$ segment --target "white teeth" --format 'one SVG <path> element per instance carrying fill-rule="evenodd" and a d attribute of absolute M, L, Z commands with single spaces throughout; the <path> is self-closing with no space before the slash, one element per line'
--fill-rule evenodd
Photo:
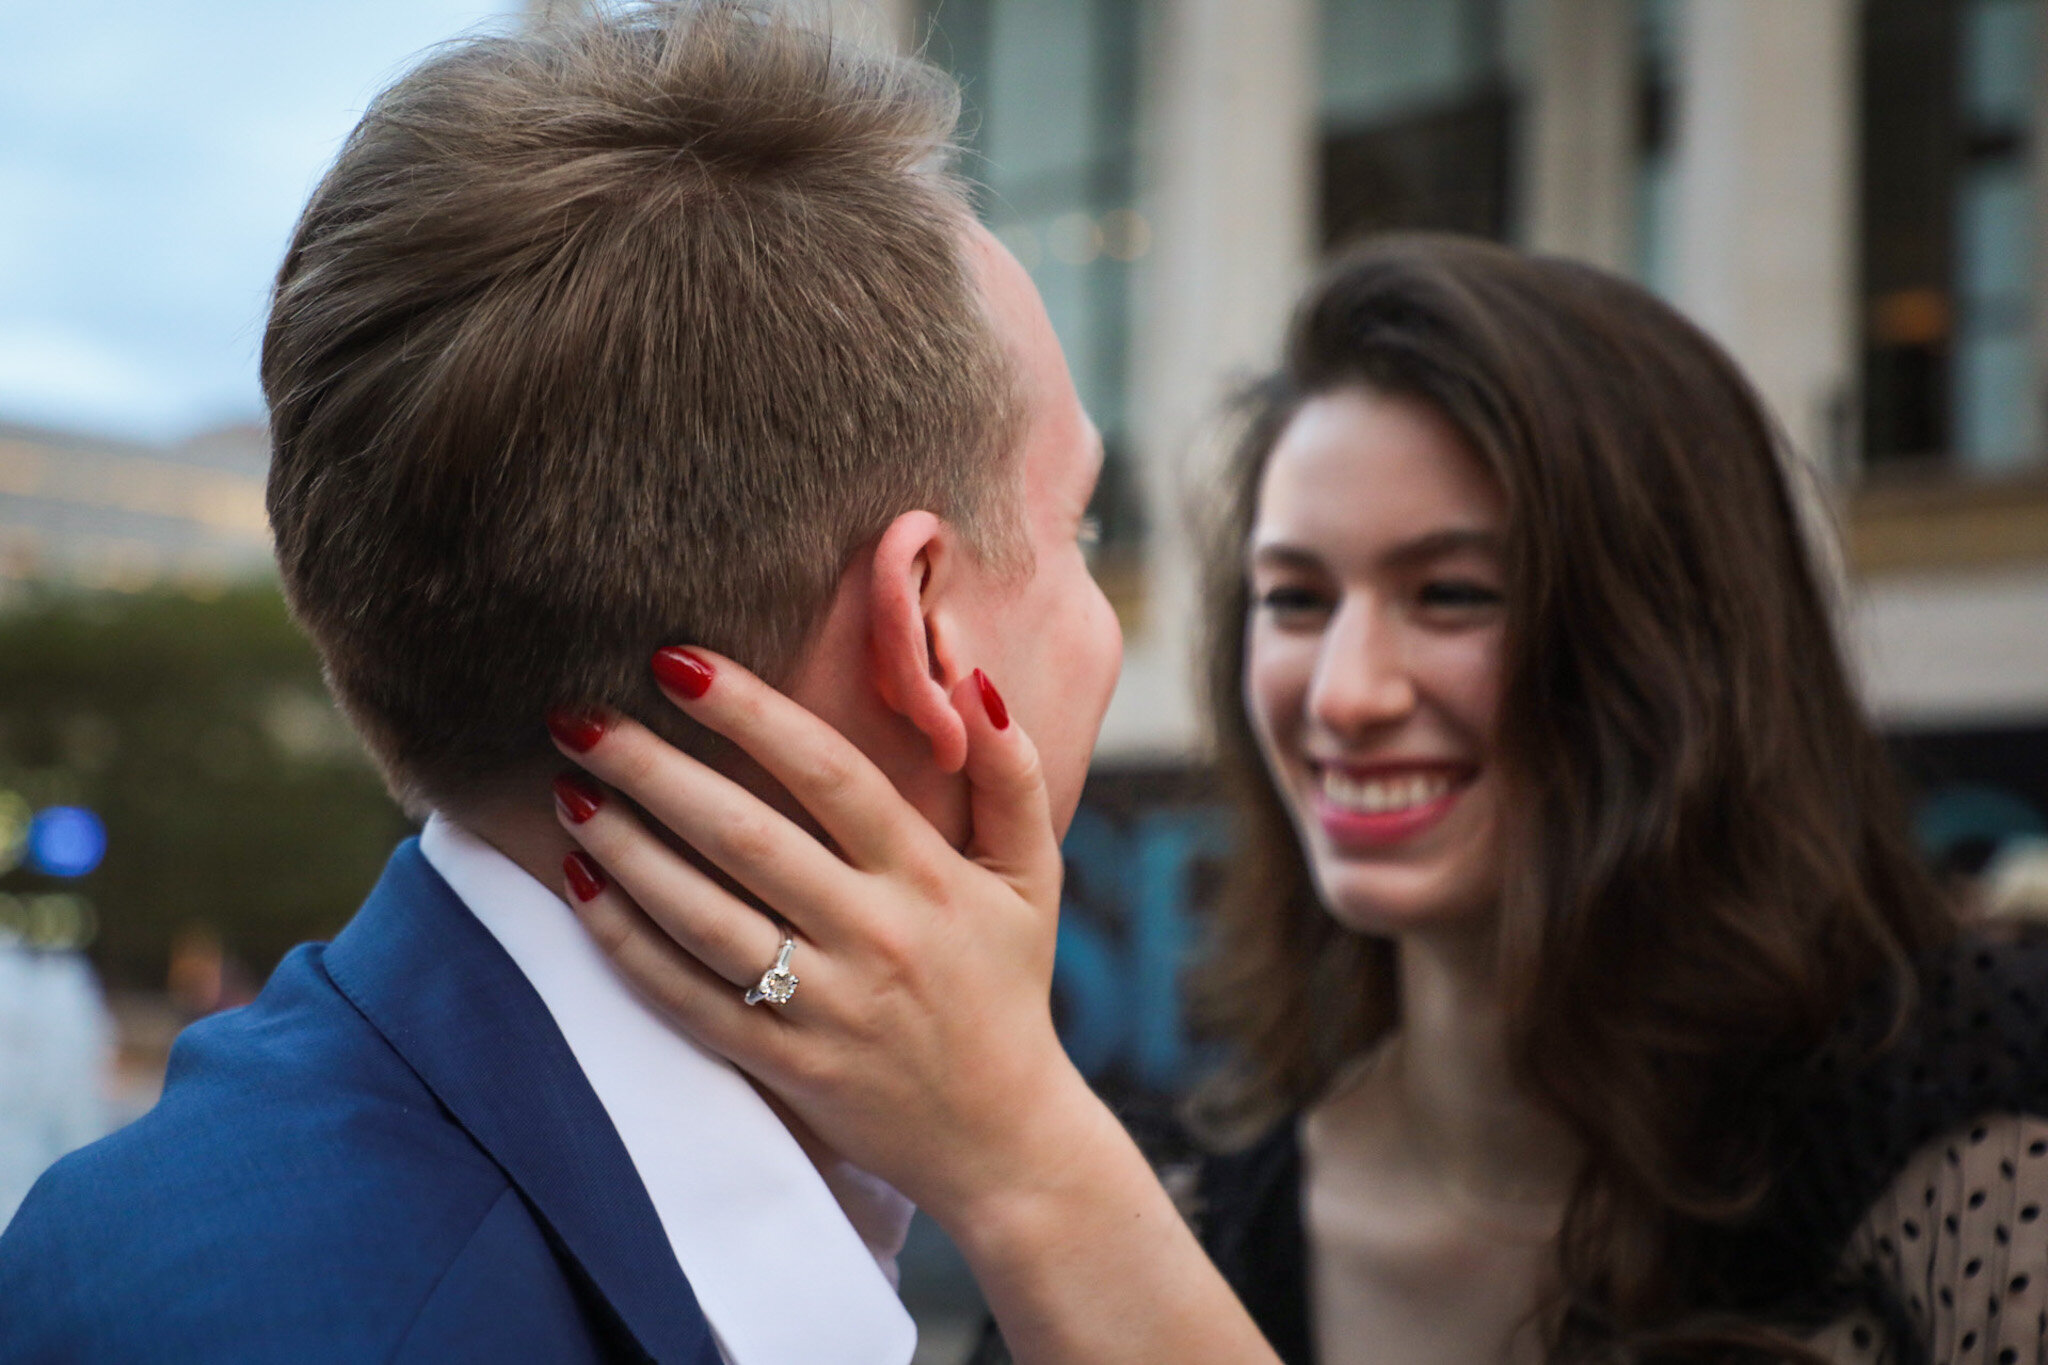
<path fill-rule="evenodd" d="M 1331 804 L 1345 810 L 1366 814 L 1378 814 L 1410 809 L 1439 799 L 1450 791 L 1453 782 L 1447 775 L 1433 774 L 1384 779 L 1358 779 L 1333 769 L 1324 769 L 1321 775 L 1324 797 Z"/>

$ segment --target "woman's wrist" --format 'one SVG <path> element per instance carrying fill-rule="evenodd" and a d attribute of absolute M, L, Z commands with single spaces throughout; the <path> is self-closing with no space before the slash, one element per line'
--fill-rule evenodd
<path fill-rule="evenodd" d="M 942 1223 L 961 1249 L 1019 1365 L 1079 1365 L 1115 1359 L 1171 1360 L 1189 1365 L 1278 1364 L 1124 1127 L 1076 1075 L 1073 1090 L 1035 1124 L 1028 1143 L 1005 1143 L 1017 1163 Z"/>
<path fill-rule="evenodd" d="M 947 1210 L 929 1210 L 974 1266 L 999 1272 L 1004 1264 L 1029 1262 L 1066 1237 L 1074 1236 L 1090 1221 L 1156 1205 L 1170 1208 L 1140 1150 L 1117 1118 L 1071 1066 L 1051 1100 L 1036 1105 L 979 1188 L 962 1196 Z"/>

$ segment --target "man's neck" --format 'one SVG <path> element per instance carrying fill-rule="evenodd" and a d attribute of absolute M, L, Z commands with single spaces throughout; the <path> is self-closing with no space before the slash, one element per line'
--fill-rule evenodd
<path fill-rule="evenodd" d="M 450 819 L 503 854 L 543 886 L 560 895 L 565 889 L 564 859 L 577 848 L 548 806 L 538 803 L 503 801 L 447 815 Z"/>

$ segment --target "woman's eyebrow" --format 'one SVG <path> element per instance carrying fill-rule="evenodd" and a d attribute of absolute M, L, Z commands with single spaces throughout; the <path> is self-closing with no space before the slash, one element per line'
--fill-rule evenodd
<path fill-rule="evenodd" d="M 1504 552 L 1503 538 L 1499 532 L 1484 528 L 1450 527 L 1433 531 L 1395 544 L 1380 556 L 1381 562 L 1399 567 L 1423 562 L 1461 552 L 1473 552 L 1498 557 Z M 1318 569 L 1324 564 L 1323 556 L 1311 550 L 1285 541 L 1273 540 L 1253 543 L 1247 558 L 1251 566 L 1278 569 Z"/>
<path fill-rule="evenodd" d="M 1474 552 L 1500 557 L 1504 549 L 1503 537 L 1497 531 L 1479 528 L 1453 527 L 1431 532 L 1397 544 L 1388 550 L 1383 557 L 1386 562 L 1398 565 L 1412 564 L 1462 552 Z"/>
<path fill-rule="evenodd" d="M 1309 570 L 1321 568 L 1322 558 L 1310 550 L 1284 542 L 1268 541 L 1255 543 L 1250 547 L 1249 562 L 1251 566 L 1275 569 L 1298 569 Z"/>

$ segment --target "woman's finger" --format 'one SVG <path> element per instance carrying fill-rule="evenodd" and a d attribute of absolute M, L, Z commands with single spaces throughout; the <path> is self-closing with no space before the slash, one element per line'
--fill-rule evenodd
<path fill-rule="evenodd" d="M 563 754 L 633 801 L 685 843 L 811 937 L 830 942 L 835 934 L 834 918 L 851 898 L 846 894 L 848 879 L 861 877 L 815 837 L 735 781 L 669 745 L 630 718 L 611 713 L 587 720 L 581 732 L 551 720 L 556 741 Z"/>
<path fill-rule="evenodd" d="M 993 682 L 978 668 L 955 688 L 952 699 L 967 728 L 969 750 L 964 771 L 969 781 L 973 835 L 967 852 L 984 866 L 1006 879 L 1034 905 L 1056 905 L 1063 869 L 1049 811 L 1049 802 L 1035 745 L 1011 717 Z"/>
<path fill-rule="evenodd" d="M 740 900 L 668 846 L 651 837 L 630 810 L 580 773 L 567 773 L 554 779 L 556 813 L 564 828 L 627 896 L 683 949 L 728 982 L 742 986 L 754 983 L 774 957 L 784 932 L 766 914 Z"/>
<path fill-rule="evenodd" d="M 840 732 L 733 661 L 700 648 L 669 647 L 655 652 L 652 668 L 664 691 L 692 718 L 733 742 L 788 790 L 856 867 L 872 870 L 893 865 L 903 853 L 937 839 L 935 832 L 868 757 Z"/>
<path fill-rule="evenodd" d="M 563 866 L 568 901 L 588 932 L 631 986 L 700 1043 L 748 1070 L 767 1075 L 780 1063 L 791 1019 L 774 1006 L 748 1006 L 741 991 L 680 948 L 607 878 L 586 854 L 571 853 Z"/>

